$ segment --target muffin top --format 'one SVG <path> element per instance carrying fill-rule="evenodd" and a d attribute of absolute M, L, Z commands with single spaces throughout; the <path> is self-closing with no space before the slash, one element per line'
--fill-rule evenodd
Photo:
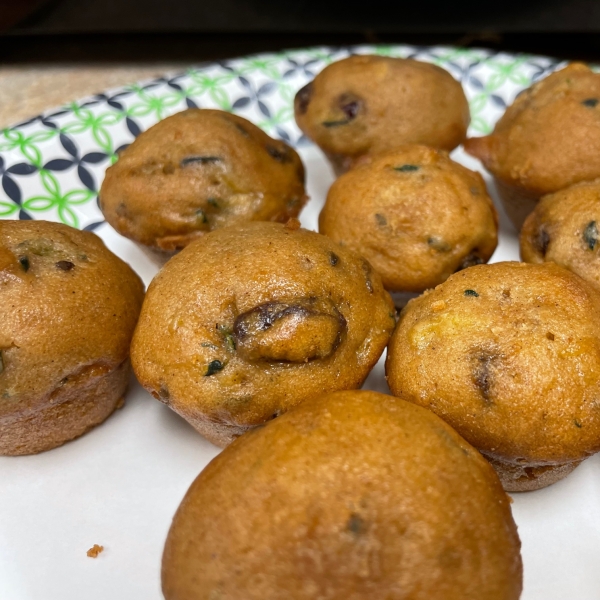
<path fill-rule="evenodd" d="M 129 266 L 109 251 L 94 233 L 77 230 L 61 224 L 42 221 L 14 221 L 0 220 L 0 417 L 10 414 L 27 412 L 49 401 L 49 395 L 68 378 L 84 377 L 89 370 L 109 372 L 128 358 L 130 342 L 142 302 L 144 290 L 142 282 Z"/>
<path fill-rule="evenodd" d="M 387 290 L 418 292 L 441 283 L 457 270 L 488 261 L 497 246 L 497 214 L 480 175 L 451 160 L 445 152 L 418 145 L 409 145 L 371 159 L 338 178 L 330 188 L 325 206 L 319 218 L 319 230 L 337 242 L 358 252 L 368 260 L 382 277 Z"/>
<path fill-rule="evenodd" d="M 504 183 L 521 189 L 534 196 L 552 193 L 579 181 L 595 179 L 600 176 L 600 76 L 581 63 L 573 63 L 535 84 L 518 96 L 497 124 L 492 134 L 481 138 L 470 138 L 465 144 L 465 150 L 482 161 L 485 167 Z"/>
<path fill-rule="evenodd" d="M 306 398 L 331 390 L 359 387 L 383 351 L 395 326 L 394 307 L 378 276 L 365 260 L 321 235 L 300 229 L 298 222 L 285 226 L 274 223 L 249 223 L 216 231 L 195 242 L 167 263 L 149 287 L 132 345 L 132 363 L 139 380 L 153 395 L 169 404 L 215 444 L 224 445 L 247 429 L 265 422 Z"/>
<path fill-rule="evenodd" d="M 266 426 L 241 437 L 211 462 L 193 483 L 176 514 L 164 549 L 162 575 L 163 592 L 167 600 L 199 599 L 298 600 L 317 598 L 323 600 L 393 598 L 461 600 L 516 600 L 520 596 L 522 572 L 519 544 L 507 497 L 491 467 L 480 454 L 431 412 L 383 394 L 363 391 L 347 391 L 325 395 L 306 402 Z"/>
<path fill-rule="evenodd" d="M 304 188 L 304 169 L 298 154 L 284 142 L 274 139 L 245 119 L 224 111 L 204 109 L 189 109 L 164 119 L 143 133 L 121 154 L 117 163 L 108 169 L 100 193 L 102 210 L 108 222 L 121 234 L 139 243 L 164 251 L 176 251 L 209 231 L 236 223 L 254 220 L 272 220 L 284 222 L 298 215 L 307 199 Z"/>
<path fill-rule="evenodd" d="M 578 276 L 552 263 L 538 265 L 506 262 L 473 267 L 454 275 L 436 289 L 410 301 L 404 310 L 390 344 L 386 367 L 390 388 L 395 395 L 433 410 L 478 449 L 493 457 L 517 464 L 522 462 L 552 465 L 586 458 L 600 449 L 600 293 Z"/>
<path fill-rule="evenodd" d="M 534 263 L 541 263 L 545 261 L 552 261 L 576 273 L 600 290 L 600 179 L 592 182 L 583 182 L 542 198 L 524 224 L 520 239 L 521 255 L 524 261 Z"/>
<path fill-rule="evenodd" d="M 376 153 L 392 149 L 402 144 L 413 143 L 424 144 L 451 151 L 464 140 L 469 120 L 469 106 L 461 86 L 449 73 L 434 65 L 413 60 L 377 56 L 361 55 L 343 59 L 328 66 L 310 83 L 298 92 L 295 99 L 295 116 L 300 129 L 329 155 L 341 155 L 355 158 L 368 153 Z"/>

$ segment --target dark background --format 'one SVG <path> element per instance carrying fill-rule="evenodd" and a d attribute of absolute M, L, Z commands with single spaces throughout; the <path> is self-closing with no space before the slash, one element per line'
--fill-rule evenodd
<path fill-rule="evenodd" d="M 0 55 L 5 63 L 17 64 L 32 61 L 151 61 L 187 60 L 191 62 L 284 48 L 323 44 L 328 45 L 399 42 L 422 44 L 448 44 L 466 46 L 484 46 L 497 49 L 545 54 L 574 59 L 600 60 L 600 0 L 468 0 L 443 2 L 420 0 L 410 2 L 373 0 L 352 1 L 296 0 L 0 0 Z"/>

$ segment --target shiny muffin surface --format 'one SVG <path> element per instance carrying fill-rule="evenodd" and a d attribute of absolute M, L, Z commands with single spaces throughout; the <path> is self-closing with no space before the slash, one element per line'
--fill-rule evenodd
<path fill-rule="evenodd" d="M 298 215 L 307 200 L 304 188 L 304 169 L 297 152 L 282 141 L 273 139 L 246 119 L 224 111 L 205 109 L 189 109 L 164 119 L 143 133 L 121 154 L 117 163 L 108 169 L 100 193 L 102 210 L 107 220 L 119 233 L 151 249 L 159 256 L 161 252 L 167 257 L 209 231 L 245 221 L 260 220 L 285 221 Z"/>
<path fill-rule="evenodd" d="M 241 437 L 211 462 L 191 486 L 175 516 L 164 550 L 162 569 L 162 589 L 167 600 L 281 600 L 376 600 L 518 600 L 522 585 L 520 543 L 507 498 L 494 471 L 478 452 L 431 412 L 386 395 L 363 391 L 346 391 L 325 395 L 305 402 L 273 422 Z"/>
<path fill-rule="evenodd" d="M 359 387 L 384 350 L 395 324 L 393 304 L 379 277 L 367 261 L 321 235 L 301 229 L 297 221 L 286 226 L 273 223 L 249 223 L 212 232 L 169 261 L 150 285 L 132 344 L 132 362 L 138 379 L 155 397 L 168 404 L 213 443 L 223 446 L 245 431 L 275 417 L 305 399 L 326 391 Z"/>
<path fill-rule="evenodd" d="M 521 232 L 520 241 L 521 257 L 525 262 L 536 263 L 552 261 L 576 273 L 600 290 L 600 179 L 592 182 L 583 182 L 542 198 L 526 221 Z"/>
<path fill-rule="evenodd" d="M 325 152 L 337 174 L 344 172 L 360 157 L 393 149 L 400 145 L 412 143 L 423 144 L 450 151 L 464 141 L 470 118 L 468 104 L 461 85 L 446 71 L 434 65 L 414 60 L 366 55 L 360 55 L 340 60 L 328 66 L 296 94 L 294 107 L 296 121 L 301 130 Z"/>
<path fill-rule="evenodd" d="M 440 416 L 492 461 L 508 491 L 532 490 L 553 483 L 600 449 L 600 294 L 580 277 L 552 263 L 537 265 L 508 262 L 473 267 L 454 275 L 435 289 L 408 303 L 390 343 L 386 366 L 388 382 L 394 395 L 430 409 Z"/>
<path fill-rule="evenodd" d="M 129 376 L 129 347 L 143 298 L 143 284 L 130 267 L 110 252 L 95 234 L 76 230 L 61 224 L 39 221 L 0 221 L 0 454 L 31 454 L 52 448 L 83 433 L 106 418 L 122 400 Z"/>
<path fill-rule="evenodd" d="M 366 257 L 381 276 L 387 290 L 397 292 L 419 292 L 443 282 L 457 270 L 488 261 L 497 246 L 497 214 L 480 175 L 449 159 L 446 152 L 412 144 L 373 158 L 339 177 L 330 188 L 324 208 L 319 217 L 319 232 Z"/>

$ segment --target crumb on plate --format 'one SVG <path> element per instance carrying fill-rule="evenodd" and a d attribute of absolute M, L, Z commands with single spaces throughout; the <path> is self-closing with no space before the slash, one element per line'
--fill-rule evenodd
<path fill-rule="evenodd" d="M 87 552 L 87 556 L 93 558 L 97 558 L 97 557 L 104 549 L 103 545 L 94 544 L 92 548 L 90 548 Z"/>

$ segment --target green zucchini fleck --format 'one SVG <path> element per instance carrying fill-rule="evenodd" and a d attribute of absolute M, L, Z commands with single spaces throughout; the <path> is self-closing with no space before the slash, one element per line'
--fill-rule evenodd
<path fill-rule="evenodd" d="M 218 199 L 213 197 L 207 199 L 207 203 L 214 208 L 219 208 L 219 206 Z"/>
<path fill-rule="evenodd" d="M 413 172 L 419 170 L 420 167 L 417 165 L 409 164 L 405 164 L 398 167 L 394 167 L 395 172 L 396 171 L 403 172 Z"/>
<path fill-rule="evenodd" d="M 595 108 L 598 104 L 599 103 L 599 99 L 595 98 L 589 98 L 582 101 L 581 104 L 587 107 L 591 108 Z"/>
<path fill-rule="evenodd" d="M 236 344 L 232 329 L 224 325 L 217 324 L 217 329 L 224 339 L 226 347 L 230 352 L 234 352 L 236 349 Z"/>
<path fill-rule="evenodd" d="M 590 250 L 594 250 L 598 239 L 598 231 L 596 221 L 590 221 L 586 227 L 583 234 L 583 238 L 585 242 Z"/>
<path fill-rule="evenodd" d="M 382 227 L 387 225 L 387 220 L 385 216 L 377 212 L 374 216 L 376 221 L 378 225 Z"/>
<path fill-rule="evenodd" d="M 468 289 L 464 291 L 464 295 L 467 297 L 479 297 L 479 295 L 476 291 L 471 289 Z"/>
<path fill-rule="evenodd" d="M 206 214 L 204 210 L 202 209 L 198 209 L 197 211 L 196 209 L 196 214 L 197 218 L 200 223 L 206 223 L 208 222 Z"/>
<path fill-rule="evenodd" d="M 582 428 L 582 424 L 576 419 L 574 421 L 575 426 L 578 428 Z"/>
<path fill-rule="evenodd" d="M 352 513 L 349 518 L 346 525 L 347 530 L 354 534 L 358 536 L 364 534 L 367 528 L 366 524 L 362 517 L 356 513 Z"/>
<path fill-rule="evenodd" d="M 338 255 L 333 252 L 330 252 L 329 255 L 329 261 L 332 266 L 336 266 L 338 264 L 339 260 L 339 259 Z"/>
<path fill-rule="evenodd" d="M 224 364 L 221 361 L 217 360 L 212 360 L 208 365 L 207 371 L 206 372 L 204 376 L 211 376 L 220 371 L 224 368 Z"/>
<path fill-rule="evenodd" d="M 434 236 L 427 237 L 427 244 L 433 249 L 439 252 L 448 252 L 451 250 L 451 246 L 446 242 L 439 238 Z"/>

